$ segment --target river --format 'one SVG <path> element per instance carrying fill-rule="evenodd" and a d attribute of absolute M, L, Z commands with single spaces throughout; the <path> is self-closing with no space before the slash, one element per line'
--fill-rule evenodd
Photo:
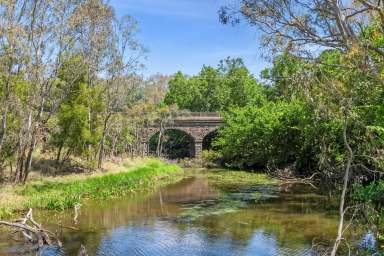
<path fill-rule="evenodd" d="M 225 256 L 267 256 L 290 255 L 315 255 L 314 245 L 325 245 L 331 243 L 336 233 L 337 225 L 337 204 L 332 196 L 308 185 L 260 185 L 215 183 L 210 181 L 204 172 L 190 172 L 183 180 L 177 183 L 160 189 L 154 194 L 135 194 L 130 196 L 108 200 L 85 202 L 81 209 L 77 224 L 73 221 L 74 211 L 54 212 L 41 211 L 36 213 L 35 219 L 44 223 L 45 227 L 59 232 L 63 243 L 63 248 L 46 248 L 39 254 L 44 256 L 69 255 L 76 255 L 81 245 L 84 245 L 89 255 L 103 255 L 156 256 L 169 255 L 180 256 L 184 255 Z M 0 238 L 0 255 L 35 255 L 28 247 L 5 238 L 4 233 Z M 361 233 L 354 230 L 347 235 L 358 247 L 362 237 Z"/>

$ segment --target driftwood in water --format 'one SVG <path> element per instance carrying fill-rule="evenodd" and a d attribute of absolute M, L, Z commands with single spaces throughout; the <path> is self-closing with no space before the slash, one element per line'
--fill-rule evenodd
<path fill-rule="evenodd" d="M 73 219 L 75 224 L 77 225 L 78 223 L 78 219 L 79 213 L 81 206 L 81 204 L 76 204 L 74 208 L 75 214 L 74 219 Z"/>
<path fill-rule="evenodd" d="M 61 247 L 62 245 L 61 243 L 55 234 L 49 231 L 42 228 L 41 224 L 37 223 L 33 218 L 32 209 L 30 209 L 25 217 L 21 219 L 19 219 L 14 222 L 0 221 L 0 225 L 8 227 L 13 229 L 17 232 L 21 233 L 24 238 L 26 242 L 30 243 L 37 244 L 39 249 L 45 245 L 51 245 L 56 244 Z"/>
<path fill-rule="evenodd" d="M 317 187 L 313 184 L 314 178 L 315 176 L 319 174 L 318 172 L 314 173 L 309 177 L 305 178 L 301 178 L 295 177 L 293 176 L 289 167 L 288 168 L 282 169 L 276 169 L 276 171 L 273 171 L 268 168 L 267 173 L 272 177 L 281 181 L 282 184 L 305 184 L 310 185 L 315 188 Z"/>
<path fill-rule="evenodd" d="M 80 251 L 79 252 L 77 256 L 88 256 L 88 254 L 84 245 L 81 245 Z"/>

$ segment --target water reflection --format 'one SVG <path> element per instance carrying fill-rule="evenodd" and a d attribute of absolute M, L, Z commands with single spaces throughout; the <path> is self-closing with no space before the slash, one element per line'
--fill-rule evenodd
<path fill-rule="evenodd" d="M 266 255 L 310 255 L 310 248 L 299 249 L 297 250 L 284 248 L 279 246 L 275 237 L 269 236 L 261 230 L 254 233 L 249 241 L 245 243 L 240 240 L 235 240 L 226 235 L 216 236 L 209 236 L 203 230 L 193 227 L 189 227 L 185 229 L 180 229 L 168 222 L 162 221 L 157 221 L 149 226 L 144 225 L 140 226 L 133 226 L 115 229 L 111 234 L 105 235 L 101 240 L 100 245 L 97 251 L 96 255 L 168 255 L 210 255 L 214 256 L 239 255 Z"/>
<path fill-rule="evenodd" d="M 51 229 L 61 231 L 64 247 L 61 251 L 56 248 L 47 248 L 42 255 L 76 255 L 81 245 L 85 245 L 89 255 L 192 255 L 223 256 L 227 255 L 262 256 L 289 255 L 314 255 L 311 249 L 314 240 L 330 242 L 336 232 L 337 222 L 334 200 L 326 195 L 320 195 L 310 188 L 299 186 L 280 187 L 268 186 L 231 186 L 211 184 L 204 175 L 197 175 L 162 189 L 152 196 L 142 194 L 106 201 L 89 202 L 82 208 L 77 230 L 61 228 L 51 223 L 58 223 L 62 226 L 74 226 L 72 210 L 64 213 L 40 212 L 35 216 Z M 0 245 L 0 255 L 35 255 L 26 252 L 26 248 L 17 243 L 6 242 Z"/>

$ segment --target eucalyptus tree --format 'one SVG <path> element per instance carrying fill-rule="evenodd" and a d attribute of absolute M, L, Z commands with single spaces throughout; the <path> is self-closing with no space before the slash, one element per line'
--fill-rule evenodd
<path fill-rule="evenodd" d="M 21 64 L 19 60 L 25 58 L 25 40 L 24 35 L 20 32 L 23 28 L 21 23 L 20 23 L 26 12 L 25 1 L 2 1 L 0 4 L 0 83 L 1 87 L 0 100 L 1 119 L 0 136 L 0 170 L 4 169 L 5 160 L 12 155 L 12 153 L 15 149 L 11 144 L 16 144 L 17 138 L 10 132 L 17 127 L 12 127 L 11 121 L 11 111 L 16 105 L 17 98 L 13 97 L 16 89 L 21 70 L 20 71 Z M 3 178 L 0 172 L 0 180 Z"/>
<path fill-rule="evenodd" d="M 1 14 L 2 31 L 1 35 L 2 48 L 5 52 L 1 61 L 2 67 L 6 66 L 8 71 L 4 83 L 4 103 L 2 110 L 2 146 L 5 137 L 12 138 L 16 137 L 16 148 L 12 150 L 17 152 L 17 158 L 16 171 L 13 178 L 14 182 L 26 182 L 32 161 L 32 156 L 37 144 L 44 126 L 51 114 L 53 104 L 50 95 L 55 83 L 58 70 L 63 62 L 65 53 L 69 51 L 75 39 L 75 32 L 69 26 L 70 20 L 77 4 L 75 1 L 57 0 L 42 1 L 38 0 L 28 0 L 20 1 L 10 0 L 1 2 Z M 7 136 L 7 119 L 9 115 L 10 104 L 15 104 L 12 115 L 15 119 L 18 126 L 13 132 L 14 136 Z"/>
<path fill-rule="evenodd" d="M 102 0 L 85 0 L 78 5 L 75 10 L 71 20 L 71 27 L 77 31 L 79 36 L 74 45 L 74 49 L 82 55 L 87 71 L 87 84 L 89 88 L 94 91 L 94 94 L 88 94 L 88 100 L 89 104 L 88 109 L 88 116 L 87 120 L 89 133 L 96 137 L 100 137 L 97 127 L 102 121 L 98 115 L 98 110 L 94 109 L 92 96 L 100 97 L 101 86 L 98 82 L 99 75 L 107 70 L 108 49 L 111 45 L 111 36 L 113 33 L 113 25 L 114 13 L 112 7 L 107 4 Z M 98 138 L 94 142 L 88 145 L 88 160 L 92 159 L 91 152 Z M 97 150 L 94 150 L 94 155 L 97 156 Z"/>
<path fill-rule="evenodd" d="M 92 148 L 96 159 L 97 152 L 102 162 L 104 142 L 109 118 L 114 112 L 121 111 L 122 107 L 131 104 L 130 95 L 136 93 L 131 77 L 140 65 L 139 61 L 143 51 L 141 45 L 135 40 L 136 22 L 129 16 L 117 19 L 111 6 L 100 0 L 6 0 L 0 2 L 0 83 L 1 87 L 0 100 L 1 104 L 0 151 L 0 167 L 2 171 L 7 160 L 16 154 L 16 170 L 12 175 L 12 181 L 23 184 L 28 177 L 35 149 L 39 141 L 48 141 L 52 135 L 59 150 L 57 154 L 59 160 L 63 147 L 67 148 L 66 156 L 74 147 L 69 138 L 58 138 L 76 127 L 71 121 L 78 120 L 77 124 L 86 121 L 89 138 L 84 140 L 74 137 L 72 142 L 86 142 L 88 150 L 87 155 L 90 159 L 90 153 Z M 80 114 L 76 120 L 76 112 L 87 104 L 87 118 Z"/>
<path fill-rule="evenodd" d="M 157 74 L 150 76 L 147 80 L 144 85 L 144 100 L 148 103 L 155 105 L 159 105 L 163 103 L 166 94 L 168 89 L 168 83 L 170 79 L 170 77 L 166 75 L 160 74 Z"/>
<path fill-rule="evenodd" d="M 122 112 L 125 106 L 132 106 L 139 84 L 135 78 L 135 71 L 141 67 L 140 60 L 144 53 L 144 49 L 136 39 L 135 34 L 137 30 L 137 23 L 131 16 L 125 16 L 119 19 L 115 18 L 112 22 L 112 31 L 108 40 L 109 46 L 106 53 L 106 68 L 104 73 L 105 77 L 103 80 L 102 92 L 104 104 L 104 108 L 102 116 L 103 120 L 103 128 L 98 149 L 98 168 L 101 168 L 104 156 L 105 139 L 108 131 L 108 124 L 110 119 L 115 113 Z"/>
<path fill-rule="evenodd" d="M 61 169 L 65 162 L 70 158 L 71 154 L 76 154 L 81 157 L 87 149 L 86 147 L 93 139 L 89 132 L 87 119 L 88 115 L 88 95 L 91 93 L 86 83 L 87 77 L 87 73 L 86 68 L 82 60 L 81 56 L 73 56 L 62 65 L 58 73 L 57 82 L 52 95 L 60 95 L 58 106 L 53 117 L 48 123 L 49 137 L 49 146 L 53 146 L 57 150 L 56 159 L 56 166 Z M 64 157 L 62 152 L 65 150 Z"/>

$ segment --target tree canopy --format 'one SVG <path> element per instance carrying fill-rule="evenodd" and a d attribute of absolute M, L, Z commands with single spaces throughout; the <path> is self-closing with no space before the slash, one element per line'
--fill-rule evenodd
<path fill-rule="evenodd" d="M 177 104 L 179 108 L 197 112 L 211 112 L 224 111 L 236 106 L 244 106 L 251 101 L 255 104 L 259 104 L 263 99 L 262 92 L 263 88 L 244 65 L 241 59 L 234 59 L 228 58 L 222 61 L 217 68 L 206 66 L 202 68 L 198 75 L 189 77 L 179 72 L 170 79 L 167 93 L 164 100 L 165 104 Z"/>

